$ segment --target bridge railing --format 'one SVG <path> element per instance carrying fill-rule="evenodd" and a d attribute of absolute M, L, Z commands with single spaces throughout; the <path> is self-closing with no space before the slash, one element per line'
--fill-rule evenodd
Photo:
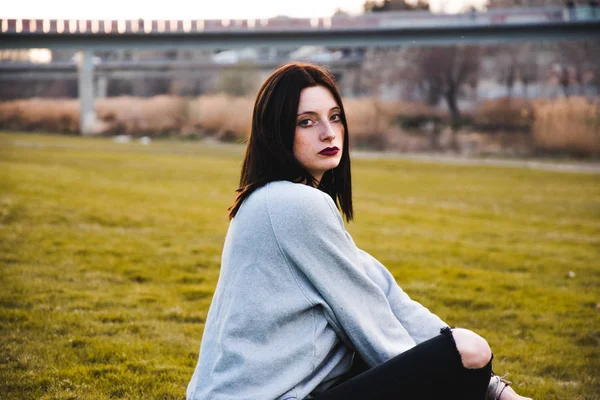
<path fill-rule="evenodd" d="M 600 13 L 595 7 L 588 6 L 571 9 L 559 7 L 496 9 L 485 12 L 475 12 L 459 14 L 436 14 L 428 12 L 403 12 L 373 13 L 356 16 L 341 16 L 314 18 L 296 18 L 278 17 L 266 19 L 244 19 L 154 20 L 147 19 L 125 20 L 87 20 L 65 19 L 0 19 L 0 33 L 23 34 L 95 35 L 148 34 L 190 33 L 240 31 L 301 30 L 339 30 L 408 26 L 406 27 L 461 24 L 469 21 L 478 24 L 499 24 L 572 21 L 576 20 L 600 18 Z"/>

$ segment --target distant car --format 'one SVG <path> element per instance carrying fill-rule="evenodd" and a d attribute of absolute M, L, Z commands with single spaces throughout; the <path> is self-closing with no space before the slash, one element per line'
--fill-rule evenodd
<path fill-rule="evenodd" d="M 251 48 L 246 48 L 241 50 L 231 50 L 223 51 L 212 56 L 212 62 L 219 64 L 236 64 L 242 61 L 255 61 L 259 59 L 258 54 L 255 49 Z"/>
<path fill-rule="evenodd" d="M 290 59 L 295 60 L 302 60 L 316 62 L 329 62 L 339 60 L 343 57 L 343 53 L 340 51 L 331 52 L 322 47 L 316 46 L 304 46 L 289 54 Z"/>
<path fill-rule="evenodd" d="M 74 62 L 75 64 L 79 64 L 80 58 L 80 52 L 76 52 L 71 58 L 70 61 Z M 95 65 L 102 63 L 102 58 L 97 56 L 93 56 L 92 59 L 92 63 Z"/>

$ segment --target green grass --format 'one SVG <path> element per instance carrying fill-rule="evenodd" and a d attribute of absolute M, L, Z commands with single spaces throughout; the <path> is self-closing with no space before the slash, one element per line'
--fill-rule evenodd
<path fill-rule="evenodd" d="M 8 133 L 0 133 L 0 391 L 2 399 L 181 399 L 196 362 L 204 322 L 218 274 L 221 248 L 228 224 L 226 209 L 233 200 L 243 151 L 239 146 L 206 146 L 196 143 L 154 142 L 149 146 L 113 143 L 109 140 Z M 358 246 L 373 254 L 389 268 L 406 291 L 452 325 L 473 329 L 487 339 L 495 353 L 495 371 L 510 373 L 520 393 L 540 399 L 600 399 L 600 290 L 600 176 L 475 165 L 464 166 L 389 160 L 357 160 L 353 163 L 356 221 L 347 226 Z"/>

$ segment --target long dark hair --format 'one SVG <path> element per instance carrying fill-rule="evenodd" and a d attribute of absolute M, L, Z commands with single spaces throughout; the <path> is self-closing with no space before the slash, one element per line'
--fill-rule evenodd
<path fill-rule="evenodd" d="M 256 189 L 272 181 L 285 180 L 297 183 L 303 182 L 314 187 L 316 179 L 297 161 L 293 154 L 293 147 L 298 108 L 301 91 L 307 87 L 322 86 L 330 91 L 340 109 L 341 122 L 344 128 L 344 143 L 341 160 L 337 167 L 325 172 L 317 187 L 331 197 L 349 222 L 353 217 L 350 157 L 349 152 L 349 137 L 346 117 L 341 98 L 333 77 L 326 69 L 315 65 L 303 63 L 290 63 L 279 68 L 268 77 L 259 89 L 254 106 L 251 131 L 247 144 L 241 173 L 240 184 L 234 204 L 229 209 L 229 219 L 234 217 L 245 199 Z"/>

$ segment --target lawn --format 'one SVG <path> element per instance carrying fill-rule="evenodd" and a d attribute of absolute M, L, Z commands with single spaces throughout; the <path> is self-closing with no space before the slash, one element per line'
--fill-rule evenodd
<path fill-rule="evenodd" d="M 220 252 L 228 224 L 226 209 L 233 201 L 243 151 L 242 147 L 165 141 L 144 146 L 138 143 L 117 144 L 107 140 L 31 134 L 0 133 L 0 391 L 2 399 L 181 399 L 196 363 L 203 325 L 219 271 Z M 508 371 L 520 392 L 538 399 L 600 399 L 600 176 L 595 174 L 540 171 L 517 168 L 474 165 L 465 166 L 397 160 L 358 160 L 353 161 L 356 221 L 347 226 L 357 245 L 375 256 L 390 269 L 404 290 L 452 325 L 472 329 L 486 338 L 495 352 L 495 369 L 500 375 Z"/>

